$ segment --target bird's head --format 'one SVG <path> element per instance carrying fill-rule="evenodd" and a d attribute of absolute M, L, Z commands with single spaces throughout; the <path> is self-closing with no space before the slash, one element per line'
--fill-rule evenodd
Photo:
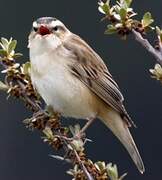
<path fill-rule="evenodd" d="M 32 28 L 31 32 L 29 36 L 29 47 L 30 49 L 32 43 L 34 46 L 35 42 L 38 46 L 37 42 L 38 43 L 45 44 L 50 45 L 50 44 L 54 47 L 58 46 L 68 35 L 70 32 L 62 22 L 55 18 L 51 17 L 42 17 L 33 22 Z"/>

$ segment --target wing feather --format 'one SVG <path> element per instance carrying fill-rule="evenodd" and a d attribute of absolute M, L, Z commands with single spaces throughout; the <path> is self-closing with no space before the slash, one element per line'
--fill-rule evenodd
<path fill-rule="evenodd" d="M 127 123 L 129 126 L 134 125 L 133 121 L 131 119 L 125 109 L 123 103 L 124 98 L 123 97 L 117 84 L 114 80 L 100 56 L 93 51 L 91 47 L 89 47 L 87 43 L 84 41 L 78 36 L 74 34 L 73 34 L 68 37 L 70 38 L 65 40 L 63 44 L 65 48 L 71 52 L 75 57 L 74 63 L 70 66 L 71 72 L 91 90 L 98 96 L 106 103 L 114 109 L 119 112 L 122 117 Z"/>

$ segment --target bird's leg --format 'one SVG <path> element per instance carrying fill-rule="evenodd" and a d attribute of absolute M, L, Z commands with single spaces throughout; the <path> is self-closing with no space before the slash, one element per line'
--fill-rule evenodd
<path fill-rule="evenodd" d="M 79 132 L 72 137 L 70 138 L 65 136 L 59 135 L 61 134 L 57 135 L 55 135 L 62 139 L 66 141 L 70 141 L 82 139 L 85 135 L 85 132 L 88 128 L 94 121 L 96 118 L 92 117 L 94 118 L 90 117 L 92 118 L 87 118 L 88 121 Z"/>
<path fill-rule="evenodd" d="M 45 111 L 42 109 L 38 110 L 38 111 L 34 113 L 34 116 L 38 116 L 43 114 Z"/>
<path fill-rule="evenodd" d="M 92 117 L 94 118 L 90 117 L 92 118 L 87 118 L 88 121 L 79 132 L 80 133 L 76 134 L 74 138 L 77 139 L 81 139 L 83 136 L 84 138 L 85 132 L 88 128 L 94 121 L 96 118 Z"/>

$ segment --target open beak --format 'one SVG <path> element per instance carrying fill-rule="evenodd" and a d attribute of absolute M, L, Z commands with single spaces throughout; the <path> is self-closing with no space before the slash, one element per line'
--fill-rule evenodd
<path fill-rule="evenodd" d="M 51 34 L 51 32 L 47 26 L 41 25 L 38 30 L 38 34 L 42 35 L 42 36 L 46 35 Z"/>

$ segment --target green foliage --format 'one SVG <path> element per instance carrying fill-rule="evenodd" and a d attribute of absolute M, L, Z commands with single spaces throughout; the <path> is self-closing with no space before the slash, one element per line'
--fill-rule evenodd
<path fill-rule="evenodd" d="M 119 11 L 119 14 L 122 22 L 124 22 L 126 20 L 127 14 L 127 9 L 123 8 L 122 7 Z"/>
<path fill-rule="evenodd" d="M 100 180 L 98 179 L 103 180 L 123 180 L 124 178 L 127 174 L 128 173 L 125 173 L 121 176 L 119 178 L 117 166 L 116 165 L 112 165 L 112 163 L 106 164 L 104 163 L 106 162 L 100 161 L 99 161 L 94 164 L 94 165 L 98 172 L 99 170 L 100 174 L 100 177 L 96 178 L 96 179 Z M 80 170 L 78 165 L 75 165 L 73 169 L 71 169 L 68 171 L 66 172 L 70 175 L 76 177 L 76 174 L 81 176 L 82 172 Z M 89 164 L 93 164 L 93 162 L 89 160 L 88 164 L 89 162 Z"/>
<path fill-rule="evenodd" d="M 59 120 L 60 116 L 59 114 L 52 111 L 50 107 L 47 107 L 45 111 L 40 107 L 41 103 L 38 94 L 35 92 L 31 82 L 30 75 L 31 67 L 29 61 L 21 65 L 18 63 L 16 63 L 16 59 L 23 54 L 19 53 L 15 53 L 15 49 L 18 41 L 12 39 L 8 40 L 4 38 L 1 38 L 0 45 L 1 46 L 0 53 L 0 61 L 3 68 L 4 69 L 1 73 L 5 73 L 5 82 L 0 81 L 0 90 L 4 90 L 8 95 L 8 97 L 11 96 L 21 100 L 25 103 L 26 107 L 30 109 L 33 113 L 33 116 L 24 120 L 25 125 L 32 130 L 36 129 L 42 132 L 43 136 L 43 141 L 49 144 L 53 149 L 57 150 L 61 149 L 65 154 L 66 160 L 64 157 L 58 156 L 53 155 L 54 158 L 65 161 L 72 164 L 73 168 L 68 171 L 68 174 L 72 175 L 74 180 L 86 180 L 90 176 L 94 177 L 88 179 L 95 179 L 122 180 L 118 177 L 118 173 L 116 165 L 114 166 L 107 165 L 103 162 L 94 163 L 86 157 L 84 144 L 90 140 L 80 137 L 76 138 L 81 129 L 79 125 L 72 126 L 68 127 L 70 128 L 61 126 L 61 124 Z"/>
<path fill-rule="evenodd" d="M 106 166 L 107 172 L 111 180 L 120 180 L 124 179 L 124 177 L 128 174 L 126 173 L 125 173 L 121 176 L 119 178 L 117 166 L 116 165 L 112 165 L 112 163 L 110 163 Z"/>
<path fill-rule="evenodd" d="M 99 4 L 99 8 L 98 8 L 101 13 L 106 14 L 110 14 L 110 5 L 109 4 L 110 0 L 107 0 L 104 4 L 102 1 L 97 4 Z"/>
<path fill-rule="evenodd" d="M 152 25 L 154 21 L 154 20 L 150 12 L 146 12 L 143 16 L 141 20 L 136 19 L 135 17 L 137 14 L 133 9 L 131 6 L 132 4 L 132 0 L 119 0 L 113 5 L 112 6 L 110 0 L 105 2 L 100 0 L 98 4 L 99 4 L 99 11 L 106 16 L 101 20 L 107 20 L 108 22 L 107 29 L 106 27 L 105 33 L 110 35 L 113 34 L 117 34 L 121 37 L 120 38 L 125 40 L 129 34 L 133 34 L 136 40 L 154 56 L 160 64 L 156 64 L 154 68 L 155 69 L 150 69 L 153 78 L 162 81 L 162 67 L 161 69 L 162 61 L 162 30 L 158 26 L 154 27 Z M 150 42 L 146 39 L 145 40 L 144 35 L 147 35 L 150 30 L 156 30 L 157 39 L 155 39 L 155 42 L 153 47 Z"/>
<path fill-rule="evenodd" d="M 23 73 L 23 74 L 28 75 L 30 75 L 31 67 L 31 66 L 30 62 L 26 62 L 26 63 L 22 65 L 21 70 Z"/>
<path fill-rule="evenodd" d="M 4 83 L 1 81 L 0 82 L 0 90 L 8 91 L 6 90 L 8 90 L 8 86 Z"/>
<path fill-rule="evenodd" d="M 0 56 L 1 58 L 5 57 L 11 60 L 15 59 L 13 58 L 17 58 L 21 56 L 23 55 L 20 53 L 15 53 L 15 49 L 17 44 L 17 40 L 13 40 L 11 37 L 8 41 L 7 39 L 2 37 L 0 43 L 0 47 L 3 49 L 0 49 Z"/>
<path fill-rule="evenodd" d="M 161 43 L 162 43 L 162 31 L 157 25 L 156 28 L 156 32 L 158 36 Z"/>
<path fill-rule="evenodd" d="M 128 8 L 129 8 L 132 2 L 132 0 L 127 0 L 123 1 L 125 2 Z"/>
<path fill-rule="evenodd" d="M 15 49 L 16 48 L 17 42 L 16 40 L 11 40 L 11 42 L 9 42 L 8 49 L 8 53 L 11 54 Z"/>
<path fill-rule="evenodd" d="M 145 33 L 147 31 L 151 29 L 153 29 L 154 28 L 150 26 L 154 21 L 152 17 L 150 12 L 145 13 L 141 21 L 134 19 L 134 15 L 135 17 L 137 14 L 133 9 L 131 6 L 132 2 L 132 0 L 119 0 L 113 5 L 110 4 L 110 1 L 102 2 L 104 1 L 99 1 L 99 8 L 98 8 L 101 13 L 105 15 L 106 16 L 102 19 L 104 20 L 108 20 L 109 23 L 106 30 L 105 29 L 105 34 L 114 34 L 116 33 L 120 35 L 122 39 L 126 39 L 127 35 L 131 33 L 132 29 L 134 29 L 139 32 L 141 33 Z"/>
<path fill-rule="evenodd" d="M 117 32 L 117 28 L 110 24 L 106 27 L 108 28 L 105 30 L 105 34 L 113 34 Z"/>
<path fill-rule="evenodd" d="M 5 54 L 12 55 L 13 54 L 17 44 L 17 41 L 16 40 L 12 40 L 12 39 L 11 37 L 9 41 L 5 38 L 2 37 L 1 39 L 0 46 L 1 46 L 3 51 L 7 53 Z"/>
<path fill-rule="evenodd" d="M 153 20 L 152 16 L 150 12 L 146 12 L 143 17 L 142 21 L 141 21 L 144 28 L 145 28 L 151 25 L 154 21 L 154 18 Z"/>
<path fill-rule="evenodd" d="M 156 64 L 154 68 L 155 69 L 151 69 L 149 70 L 152 75 L 152 78 L 154 78 L 161 81 L 162 83 L 162 69 L 161 65 L 157 64 Z"/>
<path fill-rule="evenodd" d="M 132 2 L 131 0 L 120 0 L 118 1 L 117 2 L 117 3 L 120 7 L 124 9 L 128 9 L 130 6 Z"/>
<path fill-rule="evenodd" d="M 4 49 L 0 49 L 0 56 L 2 57 L 7 56 L 7 51 Z M 3 47 L 2 44 L 1 45 L 0 43 L 1 47 Z"/>

